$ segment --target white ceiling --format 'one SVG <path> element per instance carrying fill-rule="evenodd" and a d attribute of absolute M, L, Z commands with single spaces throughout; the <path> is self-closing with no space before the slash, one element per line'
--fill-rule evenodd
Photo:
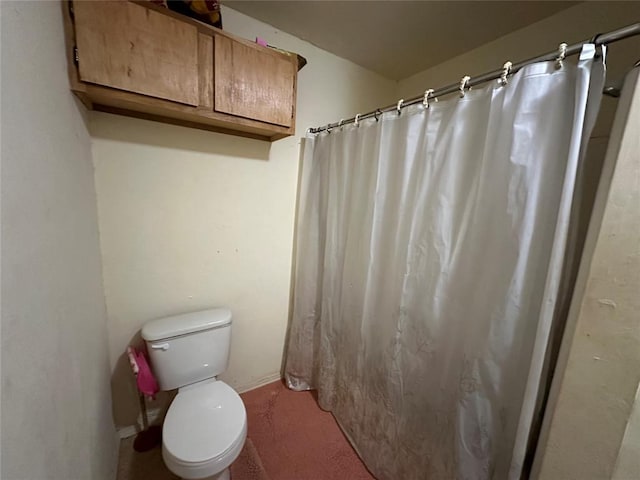
<path fill-rule="evenodd" d="M 321 1 L 317 0 L 269 1 L 222 0 L 225 5 L 264 22 L 391 79 L 400 80 L 525 26 L 552 15 L 579 2 L 565 1 Z"/>

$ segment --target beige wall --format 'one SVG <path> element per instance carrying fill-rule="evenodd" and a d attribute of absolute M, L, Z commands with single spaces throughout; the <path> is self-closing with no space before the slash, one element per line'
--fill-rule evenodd
<path fill-rule="evenodd" d="M 636 68 L 621 99 L 621 107 L 613 128 L 600 189 L 594 208 L 594 220 L 590 228 L 572 307 L 567 322 L 567 329 L 558 364 L 561 373 L 554 379 L 539 452 L 535 468 L 536 478 L 551 480 L 569 478 L 589 480 L 612 478 L 623 440 L 630 418 L 640 379 L 640 296 L 640 184 L 640 84 Z"/>
<path fill-rule="evenodd" d="M 622 1 L 590 1 L 580 3 L 559 13 L 485 44 L 424 71 L 418 73 L 399 82 L 398 95 L 405 98 L 420 95 L 428 88 L 436 88 L 457 82 L 465 75 L 475 75 L 501 68 L 505 61 L 510 60 L 516 62 L 555 50 L 560 42 L 574 43 L 591 37 L 598 32 L 606 32 L 636 22 L 640 16 L 640 2 Z M 608 59 L 610 78 L 619 78 L 637 59 L 629 65 L 626 59 L 637 57 L 640 50 L 640 39 L 636 38 L 613 44 Z"/>
<path fill-rule="evenodd" d="M 640 17 L 640 2 L 624 1 L 587 1 L 562 11 L 557 14 L 516 31 L 412 76 L 399 82 L 397 97 L 407 98 L 420 95 L 428 88 L 436 88 L 458 82 L 465 75 L 475 75 L 498 69 L 508 60 L 516 62 L 557 49 L 559 43 L 566 42 L 570 44 L 584 40 L 599 32 L 606 32 L 636 22 Z M 640 50 L 640 36 L 613 44 L 607 57 L 607 73 L 608 83 L 617 82 L 638 59 Z M 607 137 L 614 117 L 617 101 L 605 96 L 601 109 L 601 114 L 592 136 L 596 138 Z M 599 165 L 596 165 L 595 172 L 599 171 Z"/>
<path fill-rule="evenodd" d="M 26 479 L 110 480 L 114 478 L 117 459 L 117 440 L 112 421 L 105 305 L 103 296 L 93 167 L 91 161 L 90 139 L 83 116 L 84 110 L 70 93 L 67 80 L 60 4 L 56 2 L 1 2 L 2 52 L 1 78 L 2 150 L 2 307 L 2 468 L 0 476 L 7 480 Z"/>
<path fill-rule="evenodd" d="M 91 120 L 107 308 L 116 423 L 124 427 L 136 422 L 137 398 L 122 354 L 145 321 L 156 317 L 218 305 L 228 305 L 234 313 L 233 336 L 229 370 L 221 377 L 240 391 L 279 377 L 288 314 L 294 221 L 298 173 L 299 141 L 306 129 L 391 101 L 396 84 L 351 63 L 225 7 L 223 15 L 225 29 L 247 38 L 262 37 L 274 45 L 300 53 L 310 61 L 298 76 L 297 135 L 271 144 L 259 141 L 106 114 L 92 113 Z"/>

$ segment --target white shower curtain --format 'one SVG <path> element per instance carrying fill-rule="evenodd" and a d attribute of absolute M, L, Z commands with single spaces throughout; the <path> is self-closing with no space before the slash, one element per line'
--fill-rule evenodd
<path fill-rule="evenodd" d="M 576 173 L 591 114 L 599 102 L 588 92 L 602 87 L 602 70 L 594 67 L 594 46 L 585 45 L 577 65 L 567 62 L 559 69 L 553 61 L 528 66 L 513 76 L 505 87 L 496 83 L 429 107 L 415 106 L 327 133 L 307 136 L 304 148 L 302 186 L 297 228 L 294 304 L 289 334 L 285 372 L 290 389 L 318 389 L 320 406 L 331 411 L 372 473 L 380 480 L 516 478 L 520 477 L 563 265 Z"/>

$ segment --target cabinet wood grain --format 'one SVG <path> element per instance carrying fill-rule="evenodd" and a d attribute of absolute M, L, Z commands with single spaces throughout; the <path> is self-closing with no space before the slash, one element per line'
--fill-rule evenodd
<path fill-rule="evenodd" d="M 215 111 L 251 118 L 287 127 L 292 124 L 294 79 L 297 69 L 293 59 L 280 54 L 274 55 L 270 52 L 237 42 L 225 37 L 218 36 L 215 40 Z"/>
<path fill-rule="evenodd" d="M 213 38 L 203 34 L 198 34 L 198 47 L 199 75 L 198 80 L 200 97 L 199 102 L 199 106 L 210 111 L 213 107 Z"/>
<path fill-rule="evenodd" d="M 76 38 L 79 57 L 80 79 L 84 81 L 193 105 L 198 105 L 198 33 L 195 27 L 152 10 L 127 2 L 98 1 L 94 2 L 80 1 L 74 3 L 76 23 Z"/>

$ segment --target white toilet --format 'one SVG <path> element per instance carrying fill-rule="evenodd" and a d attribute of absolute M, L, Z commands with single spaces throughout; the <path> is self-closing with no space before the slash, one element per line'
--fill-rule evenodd
<path fill-rule="evenodd" d="M 245 442 L 247 430 L 246 410 L 240 396 L 229 386 L 215 377 L 227 369 L 230 344 L 232 314 L 227 308 L 218 308 L 152 320 L 146 323 L 141 332 L 147 346 L 152 367 L 162 390 L 180 389 L 168 410 L 163 427 L 162 451 L 165 464 L 174 473 L 184 479 L 229 480 L 229 467 L 237 458 Z"/>

